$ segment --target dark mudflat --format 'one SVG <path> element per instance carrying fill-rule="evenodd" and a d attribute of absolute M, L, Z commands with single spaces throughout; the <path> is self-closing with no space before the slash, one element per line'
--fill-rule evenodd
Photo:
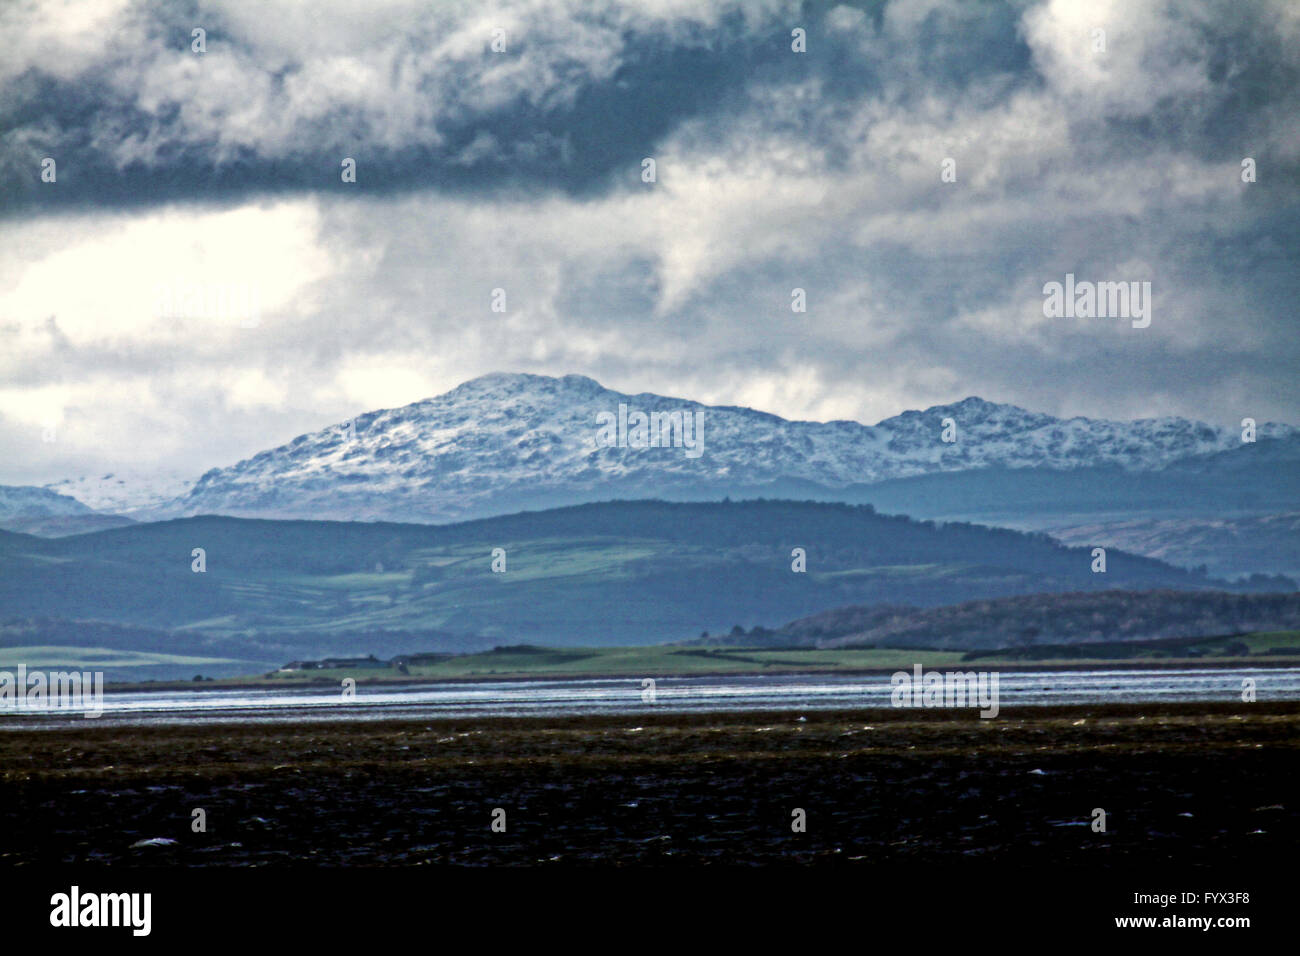
<path fill-rule="evenodd" d="M 1091 706 L 1007 710 L 991 721 L 968 712 L 891 710 L 736 714 L 113 728 L 87 724 L 72 730 L 0 731 L 0 865 L 98 862 L 131 865 L 276 865 L 842 863 L 940 864 L 968 859 L 1024 866 L 1177 864 L 1195 868 L 1277 862 L 1300 838 L 1300 703 Z M 791 832 L 793 809 L 807 811 L 807 833 Z M 1107 811 L 1106 833 L 1090 828 L 1094 807 Z M 206 811 L 207 832 L 191 832 L 193 809 Z M 493 809 L 505 809 L 507 832 L 491 831 Z M 175 844 L 132 847 L 150 837 Z"/>

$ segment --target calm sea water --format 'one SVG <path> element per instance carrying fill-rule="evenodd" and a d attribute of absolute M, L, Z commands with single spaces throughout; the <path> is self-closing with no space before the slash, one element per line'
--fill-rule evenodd
<path fill-rule="evenodd" d="M 653 704 L 643 701 L 641 679 L 599 679 L 359 686 L 353 699 L 317 688 L 229 689 L 194 691 L 154 691 L 104 694 L 102 716 L 88 719 L 77 712 L 18 711 L 9 700 L 0 705 L 0 728 L 89 724 L 162 724 L 184 722 L 347 720 L 485 716 L 489 717 L 757 710 L 805 710 L 890 707 L 890 675 L 865 676 L 809 674 L 674 678 L 657 679 Z M 999 671 L 999 706 L 1186 701 L 1240 701 L 1244 678 L 1254 679 L 1258 700 L 1300 700 L 1300 667 L 1166 670 Z"/>

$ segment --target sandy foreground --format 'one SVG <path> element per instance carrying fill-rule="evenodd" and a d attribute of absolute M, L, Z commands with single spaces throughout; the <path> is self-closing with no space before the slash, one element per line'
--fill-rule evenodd
<path fill-rule="evenodd" d="M 1300 836 L 1300 703 L 1091 706 L 1007 710 L 991 721 L 968 712 L 893 710 L 546 718 L 197 725 L 128 728 L 87 726 L 66 730 L 0 729 L 0 865 L 109 863 L 132 866 L 523 864 L 877 863 L 940 864 L 971 859 L 1018 866 L 1178 864 L 1196 868 L 1278 862 Z M 806 832 L 791 831 L 796 808 L 806 813 Z M 1097 807 L 1106 812 L 1105 833 L 1091 827 Z M 504 810 L 505 833 L 492 830 L 496 809 Z M 202 810 L 207 830 L 193 832 L 194 810 Z"/>

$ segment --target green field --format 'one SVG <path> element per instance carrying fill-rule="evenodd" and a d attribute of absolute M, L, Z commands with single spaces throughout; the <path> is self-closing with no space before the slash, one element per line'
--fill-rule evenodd
<path fill-rule="evenodd" d="M 911 651 L 887 649 L 855 650 L 825 650 L 714 649 L 655 646 L 626 648 L 500 650 L 486 653 L 456 656 L 440 662 L 408 668 L 411 676 L 435 678 L 562 675 L 601 676 L 678 676 L 707 673 L 750 673 L 768 671 L 799 671 L 893 669 L 919 662 L 928 665 L 955 660 L 960 656 L 952 652 Z"/>
<path fill-rule="evenodd" d="M 108 682 L 123 682 L 173 678 L 179 668 L 188 673 L 209 675 L 220 674 L 228 676 L 248 671 L 256 663 L 234 659 L 124 650 L 96 647 L 33 645 L 0 648 L 0 671 L 15 672 L 21 664 L 29 671 L 79 671 L 102 672 Z"/>
<path fill-rule="evenodd" d="M 440 660 L 410 665 L 405 674 L 393 668 L 336 668 L 262 674 L 229 679 L 223 683 L 283 682 L 336 682 L 351 677 L 360 683 L 383 681 L 596 677 L 622 677 L 635 678 L 725 674 L 884 670 L 907 668 L 918 662 L 930 668 L 960 662 L 961 652 L 888 649 L 825 650 L 807 649 L 780 650 L 732 648 L 714 649 L 659 646 L 604 648 L 550 648 L 523 646 L 473 654 L 450 655 Z"/>
<path fill-rule="evenodd" d="M 1176 641 L 1137 642 L 1126 645 L 1078 645 L 1064 649 L 1042 648 L 1043 656 L 1028 657 L 1021 648 L 976 655 L 957 650 L 875 649 L 774 649 L 686 647 L 671 645 L 611 648 L 583 648 L 505 647 L 482 653 L 446 656 L 426 663 L 410 664 L 405 674 L 393 669 L 338 669 L 279 672 L 266 676 L 273 680 L 335 682 L 350 676 L 359 682 L 383 680 L 560 677 L 651 677 L 727 674 L 836 671 L 890 671 L 909 668 L 918 663 L 927 668 L 1044 665 L 1115 662 L 1196 663 L 1200 662 L 1299 663 L 1300 654 L 1269 653 L 1276 649 L 1300 648 L 1300 630 Z"/>
<path fill-rule="evenodd" d="M 926 668 L 985 669 L 991 666 L 1010 667 L 1103 664 L 1194 664 L 1201 663 L 1300 664 L 1300 630 L 1193 639 L 1006 649 L 984 652 L 898 648 L 823 649 L 719 648 L 671 645 L 601 648 L 551 648 L 521 644 L 473 654 L 430 654 L 408 659 L 405 672 L 393 666 L 270 671 L 255 662 L 234 659 L 114 650 L 100 647 L 36 646 L 0 648 L 0 670 L 63 670 L 102 671 L 112 683 L 193 683 L 177 678 L 178 672 L 216 677 L 205 686 L 274 682 L 335 684 L 348 677 L 364 683 L 424 680 L 507 679 L 587 677 L 659 678 L 711 674 L 735 674 L 894 671 L 920 664 Z"/>

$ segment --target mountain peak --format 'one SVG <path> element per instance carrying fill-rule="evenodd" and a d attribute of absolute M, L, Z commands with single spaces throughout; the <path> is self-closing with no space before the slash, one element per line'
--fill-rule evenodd
<path fill-rule="evenodd" d="M 351 427 L 330 427 L 205 475 L 174 507 L 179 514 L 213 513 L 252 517 L 327 517 L 349 520 L 443 521 L 618 497 L 744 497 L 749 489 L 834 490 L 912 476 L 994 467 L 1070 469 L 1103 466 L 1150 472 L 1190 456 L 1226 451 L 1241 444 L 1235 433 L 1177 419 L 1130 422 L 1058 418 L 971 396 L 949 405 L 907 412 L 870 426 L 855 422 L 792 421 L 744 407 L 712 406 L 652 393 L 624 394 L 583 375 L 554 376 L 498 371 L 471 379 L 451 391 L 402 408 L 358 415 Z M 657 441 L 635 430 L 653 421 Z M 947 417 L 956 421 L 956 430 L 942 427 Z"/>
<path fill-rule="evenodd" d="M 995 413 L 1000 413 L 1018 415 L 1033 415 L 1042 413 L 1032 413 L 1018 406 L 990 401 L 978 396 L 968 396 L 962 400 L 944 405 L 934 406 L 925 410 L 925 414 L 936 412 L 947 412 L 960 413 L 967 415 L 982 416 Z M 1045 418 L 1050 416 L 1041 415 Z"/>
<path fill-rule="evenodd" d="M 584 392 L 604 392 L 604 388 L 600 383 L 589 377 L 577 374 L 567 374 L 562 377 L 556 377 L 531 373 L 498 371 L 485 374 L 469 380 L 448 392 L 446 396 L 496 392 L 504 390 L 514 391 L 534 389 L 548 391 L 561 389 Z"/>
<path fill-rule="evenodd" d="M 969 396 L 954 404 L 956 407 L 974 409 L 986 409 L 1006 407 L 1015 408 L 1015 406 L 1004 405 L 986 400 L 978 396 Z"/>

